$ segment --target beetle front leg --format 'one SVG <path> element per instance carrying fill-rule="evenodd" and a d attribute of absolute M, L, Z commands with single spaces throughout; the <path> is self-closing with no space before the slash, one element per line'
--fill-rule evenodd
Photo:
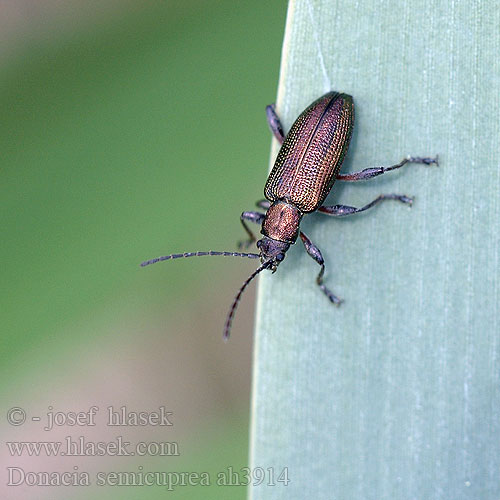
<path fill-rule="evenodd" d="M 266 113 L 268 124 L 273 134 L 281 145 L 286 137 L 285 136 L 281 122 L 275 111 L 275 105 L 271 104 L 266 107 Z"/>
<path fill-rule="evenodd" d="M 338 305 L 342 304 L 342 299 L 339 298 L 330 291 L 323 283 L 323 276 L 325 268 L 324 260 L 320 251 L 303 232 L 300 232 L 300 236 L 302 241 L 309 256 L 313 258 L 321 267 L 321 269 L 316 279 L 316 282 L 322 291 L 333 304 Z"/>
<path fill-rule="evenodd" d="M 388 167 L 373 167 L 367 168 L 361 171 L 347 174 L 338 174 L 336 178 L 337 180 L 346 181 L 353 181 L 366 180 L 371 178 L 402 167 L 408 163 L 413 163 L 429 165 L 434 164 L 439 166 L 438 159 L 438 155 L 434 158 L 424 157 L 414 157 L 408 156 L 399 163 Z"/>
<path fill-rule="evenodd" d="M 257 224 L 261 224 L 265 217 L 265 215 L 259 212 L 243 212 L 240 216 L 240 220 L 243 226 L 249 237 L 248 240 L 238 242 L 238 248 L 247 248 L 257 240 L 255 236 L 248 226 L 245 221 L 253 222 Z"/>
<path fill-rule="evenodd" d="M 411 206 L 413 202 L 413 199 L 405 195 L 391 194 L 383 194 L 378 196 L 375 200 L 360 208 L 349 206 L 342 205 L 328 206 L 322 206 L 317 210 L 330 216 L 340 216 L 338 217 L 349 215 L 356 213 L 362 212 L 371 208 L 379 203 L 384 200 L 395 200 Z"/>

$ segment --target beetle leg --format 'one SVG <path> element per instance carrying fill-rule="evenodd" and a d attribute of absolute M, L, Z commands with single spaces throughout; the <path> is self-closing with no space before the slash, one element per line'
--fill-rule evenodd
<path fill-rule="evenodd" d="M 325 268 L 324 260 L 320 251 L 303 232 L 300 232 L 300 236 L 302 241 L 309 256 L 313 258 L 321 267 L 321 269 L 316 279 L 316 282 L 322 291 L 333 304 L 339 305 L 342 303 L 342 299 L 339 298 L 330 291 L 323 283 L 323 276 Z"/>
<path fill-rule="evenodd" d="M 318 211 L 326 214 L 332 216 L 343 216 L 350 215 L 356 213 L 362 212 L 371 208 L 379 203 L 384 200 L 396 200 L 411 206 L 413 202 L 413 198 L 411 198 L 405 195 L 391 194 L 381 194 L 375 199 L 371 202 L 364 206 L 360 208 L 345 205 L 325 206 L 320 207 Z"/>
<path fill-rule="evenodd" d="M 265 210 L 269 209 L 269 208 L 271 204 L 268 200 L 264 199 L 265 200 L 260 200 L 256 202 L 256 206 Z"/>
<path fill-rule="evenodd" d="M 238 248 L 247 248 L 256 241 L 256 239 L 253 233 L 248 226 L 245 221 L 255 222 L 253 223 L 261 224 L 265 217 L 265 215 L 259 212 L 243 212 L 240 217 L 240 220 L 243 226 L 249 237 L 248 240 L 238 242 Z"/>
<path fill-rule="evenodd" d="M 266 113 L 268 124 L 273 134 L 281 145 L 283 143 L 285 136 L 281 122 L 275 111 L 275 104 L 271 104 L 266 107 Z"/>
<path fill-rule="evenodd" d="M 361 171 L 347 174 L 338 174 L 336 179 L 343 181 L 353 181 L 366 180 L 371 178 L 402 167 L 408 163 L 413 163 L 429 165 L 434 164 L 439 166 L 438 159 L 438 155 L 434 158 L 426 157 L 414 157 L 408 156 L 399 163 L 388 167 L 373 167 L 367 168 Z"/>

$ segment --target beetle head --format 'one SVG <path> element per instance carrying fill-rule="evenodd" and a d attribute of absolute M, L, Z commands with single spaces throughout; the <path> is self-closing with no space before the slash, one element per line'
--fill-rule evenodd
<path fill-rule="evenodd" d="M 272 271 L 274 273 L 280 263 L 284 260 L 286 252 L 289 248 L 290 244 L 264 236 L 260 241 L 259 239 L 256 244 L 260 251 L 260 258 L 262 263 L 272 261 L 269 267 Z"/>

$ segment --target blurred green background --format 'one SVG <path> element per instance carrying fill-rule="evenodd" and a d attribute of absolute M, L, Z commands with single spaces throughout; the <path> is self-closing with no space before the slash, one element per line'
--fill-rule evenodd
<path fill-rule="evenodd" d="M 243 235 L 238 216 L 262 197 L 271 141 L 263 108 L 275 99 L 287 2 L 184 1 L 72 1 L 63 3 L 48 1 L 2 4 L 0 65 L 2 245 L 3 277 L 1 353 L 1 393 L 3 413 L 17 405 L 28 414 L 25 425 L 11 426 L 2 418 L 2 498 L 154 498 L 166 495 L 164 487 L 49 487 L 7 486 L 6 467 L 19 467 L 26 471 L 88 471 L 93 482 L 96 471 L 208 471 L 214 484 L 217 471 L 247 466 L 251 348 L 254 285 L 244 298 L 228 344 L 222 343 L 222 327 L 229 304 L 239 285 L 256 266 L 253 261 L 207 257 L 139 268 L 140 261 L 168 253 L 202 250 L 233 250 Z M 4 441 L 61 441 L 68 435 L 106 442 L 121 434 L 125 440 L 178 442 L 180 457 L 12 457 Z M 129 427 L 117 430 L 105 425 L 107 406 L 135 411 L 153 411 L 162 406 L 173 413 L 173 428 Z M 87 411 L 93 405 L 100 407 L 96 427 L 42 429 L 47 411 Z M 175 498 L 245 498 L 245 487 L 181 487 L 167 494 Z"/>

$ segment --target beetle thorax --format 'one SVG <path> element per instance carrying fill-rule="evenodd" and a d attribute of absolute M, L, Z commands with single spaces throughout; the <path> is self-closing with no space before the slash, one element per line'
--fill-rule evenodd
<path fill-rule="evenodd" d="M 300 222 L 302 215 L 300 211 L 294 206 L 288 203 L 281 201 L 277 201 L 270 206 L 263 221 L 261 233 L 265 236 L 257 242 L 257 247 L 259 248 L 262 262 L 271 261 L 270 269 L 274 272 L 279 264 L 284 258 L 289 246 L 295 242 L 298 236 Z"/>
<path fill-rule="evenodd" d="M 272 239 L 291 244 L 295 242 L 298 236 L 300 222 L 302 217 L 301 213 L 294 205 L 281 201 L 277 201 L 269 207 L 262 225 L 262 234 Z"/>

